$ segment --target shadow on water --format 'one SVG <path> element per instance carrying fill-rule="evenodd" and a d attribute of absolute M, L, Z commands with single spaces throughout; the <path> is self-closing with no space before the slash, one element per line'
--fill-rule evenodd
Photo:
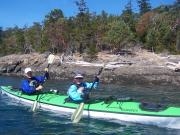
<path fill-rule="evenodd" d="M 67 135 L 78 135 L 76 134 L 85 135 L 115 135 L 119 134 L 132 135 L 176 135 L 180 134 L 180 130 L 176 130 L 172 129 L 162 128 L 154 126 L 138 124 L 134 124 L 126 122 L 113 121 L 97 119 L 88 119 L 87 117 L 83 117 L 79 124 L 72 124 L 70 118 L 71 114 L 57 113 L 50 112 L 45 110 L 39 110 L 34 113 L 31 110 L 31 108 L 20 103 L 18 103 L 14 100 L 10 99 L 6 96 L 0 95 L 0 117 L 1 115 L 0 124 L 1 122 L 0 130 L 0 134 L 5 135 Z M 135 85 L 123 86 L 119 86 L 111 84 L 102 84 L 98 90 L 92 91 L 92 96 L 96 97 L 113 95 L 118 96 L 124 96 L 133 97 L 137 100 L 141 101 L 162 102 L 176 105 L 180 104 L 180 92 L 177 87 L 167 86 L 139 86 Z M 47 89 L 51 88 L 60 90 L 61 92 L 65 94 L 67 89 L 71 82 L 63 81 L 56 81 L 50 80 L 43 86 Z M 20 82 L 21 78 L 11 77 L 4 77 L 0 76 L 0 85 L 12 85 L 18 87 Z"/>

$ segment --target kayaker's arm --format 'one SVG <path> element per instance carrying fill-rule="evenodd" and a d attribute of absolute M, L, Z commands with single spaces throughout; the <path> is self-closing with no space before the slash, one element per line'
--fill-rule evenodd
<path fill-rule="evenodd" d="M 71 85 L 70 88 L 69 88 L 67 93 L 69 97 L 75 101 L 79 101 L 83 100 L 82 95 L 81 93 L 78 93 L 77 88 L 77 86 L 73 85 Z"/>
<path fill-rule="evenodd" d="M 33 78 L 40 84 L 43 84 L 48 78 L 49 80 L 49 73 L 47 71 L 44 76 L 37 76 Z"/>
<path fill-rule="evenodd" d="M 98 87 L 99 83 L 99 77 L 97 76 L 95 76 L 94 82 L 90 83 L 86 82 L 86 85 L 88 89 L 93 89 L 91 88 L 96 89 Z"/>

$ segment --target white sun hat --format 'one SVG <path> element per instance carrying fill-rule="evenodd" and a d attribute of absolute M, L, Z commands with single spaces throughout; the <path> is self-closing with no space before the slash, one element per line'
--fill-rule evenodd
<path fill-rule="evenodd" d="M 31 68 L 27 67 L 29 68 L 25 68 L 24 73 L 27 74 L 27 73 L 32 71 Z"/>

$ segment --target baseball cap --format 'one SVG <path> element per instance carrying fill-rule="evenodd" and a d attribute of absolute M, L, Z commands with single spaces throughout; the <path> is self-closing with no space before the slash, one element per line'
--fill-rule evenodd
<path fill-rule="evenodd" d="M 27 73 L 32 71 L 31 68 L 27 67 L 29 68 L 25 68 L 24 73 L 27 74 Z"/>

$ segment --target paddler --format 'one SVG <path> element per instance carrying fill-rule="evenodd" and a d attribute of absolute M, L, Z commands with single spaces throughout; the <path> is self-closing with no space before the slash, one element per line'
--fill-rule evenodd
<path fill-rule="evenodd" d="M 78 73 L 74 76 L 73 81 L 73 83 L 69 88 L 67 92 L 68 95 L 70 99 L 71 100 L 75 102 L 81 102 L 89 99 L 89 93 L 92 88 L 96 89 L 99 83 L 99 79 L 98 76 L 95 76 L 95 78 L 94 82 L 88 83 L 90 82 L 84 82 L 84 76 L 82 74 Z"/>
<path fill-rule="evenodd" d="M 33 76 L 32 71 L 33 70 L 29 67 L 27 67 L 26 69 L 25 67 L 24 73 L 25 79 L 22 80 L 21 84 L 21 88 L 22 92 L 23 92 L 30 95 L 33 94 L 34 94 L 38 91 L 41 91 L 43 88 L 42 84 L 49 78 L 48 68 L 45 68 L 45 72 L 44 76 Z"/>

